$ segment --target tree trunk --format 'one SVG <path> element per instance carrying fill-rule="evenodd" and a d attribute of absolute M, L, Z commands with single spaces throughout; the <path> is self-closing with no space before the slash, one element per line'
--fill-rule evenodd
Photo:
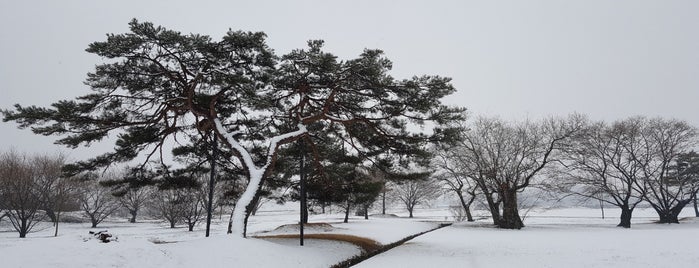
<path fill-rule="evenodd" d="M 231 234 L 233 232 L 232 228 L 233 224 L 233 213 L 234 209 L 231 213 L 231 216 L 230 216 L 228 225 L 227 230 L 227 234 Z"/>
<path fill-rule="evenodd" d="M 22 219 L 20 220 L 20 224 L 19 237 L 22 238 L 26 238 L 26 236 L 28 232 L 28 228 L 27 224 L 26 219 Z"/>
<path fill-rule="evenodd" d="M 629 208 L 628 204 L 623 204 L 625 205 L 620 206 L 621 210 L 622 210 L 620 218 L 620 223 L 616 226 L 620 227 L 629 228 L 631 227 L 631 220 L 632 216 L 633 208 Z"/>
<path fill-rule="evenodd" d="M 96 228 L 98 224 L 98 223 L 97 219 L 93 218 L 91 218 L 91 228 Z"/>
<path fill-rule="evenodd" d="M 129 220 L 130 223 L 136 223 L 137 211 L 138 210 L 129 210 L 129 212 L 131 216 L 131 218 Z"/>
<path fill-rule="evenodd" d="M 346 206 L 345 211 L 344 223 L 348 223 L 348 219 L 350 211 L 350 206 L 351 208 L 350 203 L 348 199 Z"/>
<path fill-rule="evenodd" d="M 250 214 L 251 214 L 252 210 L 253 209 L 247 210 L 246 208 L 245 215 L 243 220 L 243 224 L 242 237 L 245 238 L 246 238 L 247 230 L 247 226 Z"/>
<path fill-rule="evenodd" d="M 60 213 L 61 212 L 57 213 L 56 214 L 56 221 L 54 222 L 55 228 L 54 237 L 57 237 L 58 233 L 59 226 L 58 228 Z"/>
<path fill-rule="evenodd" d="M 192 232 L 195 225 L 195 223 L 188 223 L 188 231 Z"/>
<path fill-rule="evenodd" d="M 258 201 L 260 200 L 261 195 L 260 191 L 256 192 L 251 202 L 246 206 L 245 211 L 243 222 L 243 224 L 242 237 L 245 238 L 246 236 L 248 220 L 253 211 L 254 211 Z M 235 214 L 235 209 L 234 212 Z"/>
<path fill-rule="evenodd" d="M 505 189 L 501 192 L 503 205 L 503 210 L 502 217 L 497 225 L 499 228 L 508 229 L 521 229 L 524 225 L 519 214 L 517 200 L 517 191 L 514 189 Z"/>
<path fill-rule="evenodd" d="M 493 193 L 488 190 L 487 188 L 483 187 L 481 187 L 481 191 L 482 190 L 487 202 L 490 213 L 493 220 L 493 224 L 498 226 L 501 219 L 500 213 L 499 204 L 494 201 L 493 197 Z"/>
<path fill-rule="evenodd" d="M 466 214 L 468 223 L 469 222 L 473 222 L 474 220 L 471 213 L 470 208 L 470 206 L 475 199 L 475 195 L 472 195 L 470 200 L 468 201 L 470 202 L 466 202 L 461 191 L 457 191 L 457 194 L 461 203 L 462 207 Z"/>
<path fill-rule="evenodd" d="M 175 228 L 175 221 L 170 221 L 170 228 Z"/>
<path fill-rule="evenodd" d="M 699 209 L 697 203 L 697 198 L 695 194 L 693 201 L 694 209 L 695 213 L 695 217 L 699 217 Z"/>
<path fill-rule="evenodd" d="M 382 193 L 382 215 L 385 215 L 386 213 L 386 193 L 384 188 L 384 191 Z M 695 205 L 696 207 L 696 203 L 695 201 Z M 699 213 L 698 216 L 699 218 Z"/>
<path fill-rule="evenodd" d="M 53 209 L 49 208 L 46 208 L 45 212 L 46 214 L 49 218 L 54 224 L 57 224 L 57 219 L 56 214 Z"/>
<path fill-rule="evenodd" d="M 658 212 L 659 218 L 659 223 L 679 223 L 679 219 L 678 217 L 683 208 L 692 201 L 692 199 L 689 199 L 685 200 L 681 200 L 673 207 L 667 210 L 662 210 L 656 209 L 657 214 Z"/>
<path fill-rule="evenodd" d="M 599 200 L 601 212 L 601 218 L 604 219 L 605 219 L 604 206 L 602 200 Z"/>
<path fill-rule="evenodd" d="M 365 220 L 368 220 L 369 219 L 368 214 L 368 207 L 370 206 L 366 205 L 364 207 L 364 216 Z"/>

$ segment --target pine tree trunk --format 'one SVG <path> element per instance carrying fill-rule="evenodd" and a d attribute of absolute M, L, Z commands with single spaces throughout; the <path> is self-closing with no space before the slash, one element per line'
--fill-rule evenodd
<path fill-rule="evenodd" d="M 233 230 L 232 231 L 233 221 L 233 212 L 232 210 L 227 229 L 227 234 L 232 234 Z"/>
<path fill-rule="evenodd" d="M 245 212 L 244 216 L 243 223 L 242 237 L 245 238 L 246 237 L 247 227 L 248 221 L 250 216 L 255 208 L 257 201 L 259 201 L 260 197 L 261 197 L 261 193 L 259 191 L 254 194 L 252 201 L 245 207 Z"/>
<path fill-rule="evenodd" d="M 385 215 L 386 213 L 386 194 L 385 189 L 382 193 L 382 215 Z M 696 202 L 695 203 L 696 205 Z"/>
<path fill-rule="evenodd" d="M 633 209 L 629 208 L 628 204 L 623 204 L 625 205 L 620 206 L 621 210 L 622 210 L 620 218 L 620 223 L 616 226 L 620 227 L 629 228 L 631 227 L 631 221 Z"/>
<path fill-rule="evenodd" d="M 508 229 L 521 229 L 524 225 L 519 214 L 517 200 L 517 191 L 513 189 L 504 189 L 501 194 L 503 199 L 502 198 L 503 206 L 503 213 L 498 225 L 499 228 Z"/>
<path fill-rule="evenodd" d="M 250 214 L 251 214 L 251 210 L 246 210 L 245 215 L 243 220 L 243 224 L 242 237 L 244 238 L 248 237 L 246 236 L 247 232 L 247 226 Z"/>
<path fill-rule="evenodd" d="M 350 210 L 350 203 L 348 199 L 346 206 L 345 211 L 344 223 L 348 223 L 348 219 Z"/>

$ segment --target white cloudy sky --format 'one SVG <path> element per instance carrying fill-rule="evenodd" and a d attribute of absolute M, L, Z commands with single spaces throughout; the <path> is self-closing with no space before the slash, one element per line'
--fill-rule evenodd
<path fill-rule="evenodd" d="M 594 119 L 614 120 L 633 115 L 675 117 L 699 125 L 699 1 L 593 0 L 432 1 L 393 1 L 383 0 L 333 1 L 329 0 L 279 1 L 159 1 L 26 0 L 0 2 L 0 108 L 10 108 L 13 103 L 46 105 L 58 99 L 75 97 L 89 91 L 82 83 L 86 73 L 103 60 L 84 51 L 88 43 L 105 39 L 105 33 L 124 33 L 131 17 L 187 33 L 200 33 L 218 37 L 229 29 L 267 32 L 269 45 L 281 54 L 303 46 L 308 39 L 325 39 L 328 50 L 344 58 L 356 56 L 365 48 L 381 48 L 394 63 L 394 75 L 400 78 L 423 74 L 435 74 L 451 77 L 459 92 L 448 99 L 448 103 L 466 107 L 474 114 L 498 115 L 510 119 L 534 118 L 578 112 L 588 114 Z M 34 136 L 27 130 L 17 130 L 13 123 L 0 123 L 0 151 L 12 148 L 22 151 L 57 151 L 50 138 Z M 80 157 L 82 153 L 71 152 L 72 157 Z"/>

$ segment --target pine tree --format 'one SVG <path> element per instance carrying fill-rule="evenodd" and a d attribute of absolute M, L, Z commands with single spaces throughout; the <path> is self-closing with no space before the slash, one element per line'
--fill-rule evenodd
<path fill-rule="evenodd" d="M 146 162 L 154 158 L 163 159 L 164 146 L 178 137 L 201 136 L 214 133 L 237 160 L 247 178 L 245 189 L 238 199 L 233 215 L 235 233 L 245 237 L 244 220 L 264 179 L 270 176 L 280 148 L 305 136 L 319 132 L 330 133 L 350 145 L 354 154 L 361 155 L 380 149 L 387 154 L 420 155 L 424 142 L 438 138 L 409 130 L 408 125 L 423 125 L 427 122 L 442 123 L 461 118 L 463 109 L 447 107 L 439 100 L 455 91 L 448 78 L 433 76 L 417 76 L 410 79 L 396 80 L 388 74 L 392 64 L 380 50 L 366 50 L 354 59 L 341 61 L 335 56 L 322 50 L 323 41 L 310 41 L 307 49 L 299 49 L 281 57 L 275 56 L 265 41 L 265 33 L 230 31 L 218 42 L 205 35 L 185 34 L 133 20 L 128 34 L 108 34 L 107 40 L 90 44 L 87 51 L 107 59 L 107 63 L 96 66 L 95 71 L 89 74 L 86 82 L 93 92 L 70 100 L 57 101 L 50 108 L 15 105 L 14 110 L 3 110 L 4 121 L 14 121 L 38 134 L 62 136 L 56 142 L 71 147 L 97 142 L 114 132 L 118 133 L 114 150 L 91 159 L 77 162 L 66 167 L 68 173 L 87 171 L 134 159 L 140 155 L 145 155 Z"/>

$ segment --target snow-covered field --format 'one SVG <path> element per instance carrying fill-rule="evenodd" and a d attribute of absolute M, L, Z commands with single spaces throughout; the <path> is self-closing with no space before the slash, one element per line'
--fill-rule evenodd
<path fill-rule="evenodd" d="M 487 221 L 478 221 L 474 223 L 458 223 L 418 237 L 399 247 L 360 263 L 357 267 L 567 267 L 612 267 L 616 268 L 663 267 L 699 267 L 699 218 L 694 218 L 693 211 L 686 207 L 681 216 L 688 217 L 679 224 L 655 224 L 656 214 L 650 209 L 637 209 L 634 213 L 635 217 L 631 230 L 615 227 L 618 222 L 619 211 L 606 209 L 606 219 L 601 219 L 599 210 L 583 208 L 580 209 L 558 209 L 543 211 L 531 211 L 525 221 L 526 227 L 521 230 L 501 230 L 492 228 Z"/>
<path fill-rule="evenodd" d="M 637 209 L 631 230 L 616 227 L 618 212 L 610 209 L 606 210 L 606 219 L 600 219 L 600 210 L 583 208 L 528 211 L 523 230 L 499 230 L 491 227 L 487 218 L 471 223 L 459 223 L 418 237 L 401 246 L 360 263 L 358 267 L 565 267 L 695 267 L 699 260 L 699 220 L 690 217 L 681 224 L 669 225 L 652 224 L 655 214 L 649 209 Z M 89 235 L 89 224 L 60 224 L 59 237 L 52 237 L 53 230 L 49 223 L 42 225 L 25 239 L 17 239 L 17 233 L 11 230 L 6 221 L 0 224 L 0 261 L 3 267 L 327 267 L 360 253 L 361 249 L 351 243 L 323 240 L 307 239 L 304 247 L 298 246 L 298 239 L 234 239 L 225 233 L 225 216 L 221 222 L 216 218 L 211 237 L 205 239 L 202 225 L 189 233 L 186 228 L 169 229 L 165 223 L 154 221 L 131 224 L 117 220 L 102 223 L 99 229 L 107 229 L 119 239 L 115 243 L 100 243 Z M 313 215 L 310 222 L 328 222 L 333 228 L 309 228 L 306 233 L 323 233 L 346 234 L 370 238 L 382 244 L 388 244 L 410 235 L 434 228 L 450 214 L 446 209 L 425 209 L 416 212 L 416 219 L 397 217 L 371 217 L 369 221 L 354 216 L 347 224 L 341 223 L 341 214 Z M 284 209 L 263 211 L 251 218 L 249 230 L 251 236 L 281 234 L 295 232 L 292 228 L 276 228 L 282 225 L 296 223 L 298 216 L 294 210 Z M 687 207 L 682 216 L 693 216 L 693 212 Z"/>

